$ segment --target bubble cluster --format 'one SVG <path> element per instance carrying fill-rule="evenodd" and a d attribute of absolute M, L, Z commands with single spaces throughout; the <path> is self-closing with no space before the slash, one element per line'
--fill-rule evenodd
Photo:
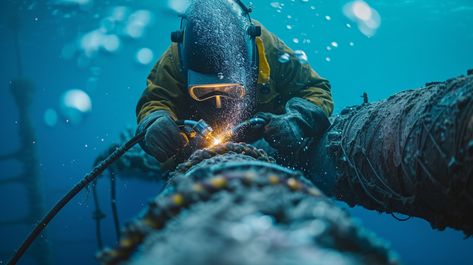
<path fill-rule="evenodd" d="M 336 27 L 348 30 L 358 27 L 362 33 L 368 36 L 372 36 L 380 24 L 380 17 L 376 10 L 371 7 L 362 0 L 357 0 L 345 1 L 346 5 L 341 4 L 339 8 L 343 8 L 346 17 L 349 12 L 351 20 L 355 22 L 340 22 L 345 19 L 340 19 L 339 15 L 332 13 L 327 13 L 324 3 L 318 3 L 308 0 L 291 0 L 287 1 L 276 1 L 270 2 L 270 5 L 276 13 L 282 13 L 275 16 L 284 20 L 284 29 L 293 35 L 289 37 L 286 41 L 299 46 L 304 46 L 304 50 L 319 55 L 314 58 L 321 61 L 331 62 L 335 52 L 346 47 L 354 47 L 355 43 L 351 40 L 345 40 L 342 36 L 335 40 L 325 40 L 325 44 L 319 38 L 315 39 L 311 39 L 315 32 L 320 30 L 325 31 L 331 31 L 328 27 L 332 28 Z M 304 15 L 297 13 L 303 9 L 310 14 L 311 18 L 317 18 L 319 21 L 310 21 L 311 24 L 305 26 Z M 279 62 L 284 63 L 288 61 L 287 55 L 280 55 Z M 299 61 L 303 63 L 307 63 L 306 58 L 302 57 Z M 296 15 L 293 10 L 298 10 Z M 299 31 L 304 28 L 306 31 Z M 318 28 L 323 26 L 323 29 Z"/>
<path fill-rule="evenodd" d="M 280 10 L 284 7 L 284 3 L 277 2 L 274 2 L 270 3 L 271 6 L 276 9 Z"/>
<path fill-rule="evenodd" d="M 370 37 L 374 36 L 381 24 L 381 17 L 377 11 L 366 2 L 362 0 L 356 0 L 346 4 L 343 8 L 343 11 L 346 17 L 357 23 L 359 29 L 365 36 Z"/>
<path fill-rule="evenodd" d="M 124 32 L 128 37 L 135 38 L 139 38 L 143 37 L 146 27 L 151 23 L 152 19 L 152 15 L 150 11 L 146 10 L 138 10 L 130 15 L 127 22 L 125 27 Z"/>
<path fill-rule="evenodd" d="M 92 57 L 96 55 L 101 50 L 113 53 L 117 51 L 120 48 L 121 42 L 118 36 L 113 34 L 107 34 L 102 31 L 98 30 L 94 30 L 82 36 L 80 43 L 80 47 L 84 54 L 88 57 Z"/>
<path fill-rule="evenodd" d="M 67 59 L 71 59 L 77 56 L 78 64 L 79 67 L 87 67 L 92 59 L 98 56 L 100 52 L 113 53 L 118 52 L 124 43 L 123 39 L 138 39 L 143 37 L 147 28 L 153 21 L 153 14 L 148 10 L 143 9 L 134 11 L 130 8 L 125 6 L 115 6 L 110 11 L 108 15 L 99 20 L 98 27 L 81 35 L 76 43 L 69 43 L 64 46 L 61 53 L 63 58 Z"/>

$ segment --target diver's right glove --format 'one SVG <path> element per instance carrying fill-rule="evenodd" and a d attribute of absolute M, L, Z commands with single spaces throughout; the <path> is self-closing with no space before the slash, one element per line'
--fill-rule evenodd
<path fill-rule="evenodd" d="M 167 111 L 161 110 L 160 111 L 152 112 L 141 121 L 137 130 L 137 134 L 144 132 L 146 130 L 145 138 L 140 143 L 140 145 L 144 151 L 153 156 L 159 161 L 163 163 L 178 153 L 179 150 L 188 144 L 188 140 L 185 134 L 181 133 L 176 123 Z"/>

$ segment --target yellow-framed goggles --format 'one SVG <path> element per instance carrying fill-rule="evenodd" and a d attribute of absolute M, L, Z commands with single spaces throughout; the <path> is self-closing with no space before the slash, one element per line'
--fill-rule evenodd
<path fill-rule="evenodd" d="M 216 102 L 217 108 L 221 108 L 221 99 L 226 98 L 236 100 L 245 98 L 246 93 L 245 88 L 243 85 L 236 83 L 223 83 L 219 84 L 212 84 L 194 85 L 189 87 L 189 94 L 194 100 L 199 101 L 204 101 L 215 98 Z"/>

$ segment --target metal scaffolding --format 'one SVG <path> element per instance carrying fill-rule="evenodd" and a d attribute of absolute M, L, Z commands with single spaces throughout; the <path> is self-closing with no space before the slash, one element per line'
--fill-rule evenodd
<path fill-rule="evenodd" d="M 25 190 L 28 204 L 22 207 L 28 209 L 27 215 L 20 219 L 16 220 L 11 220 L 0 223 L 1 226 L 27 225 L 29 227 L 35 225 L 38 220 L 40 220 L 45 211 L 44 208 L 44 198 L 41 187 L 41 179 L 39 171 L 39 165 L 37 157 L 36 144 L 36 138 L 29 114 L 29 110 L 33 96 L 33 85 L 29 80 L 23 79 L 18 79 L 11 82 L 11 92 L 18 108 L 18 121 L 20 142 L 20 146 L 18 150 L 12 154 L 4 155 L 0 155 L 0 160 L 16 160 L 21 163 L 23 172 L 18 176 L 0 179 L 0 185 L 6 187 L 7 185 L 16 183 L 21 185 Z M 51 248 L 45 235 L 35 243 L 31 249 L 31 253 L 38 265 L 48 265 L 52 264 Z"/>

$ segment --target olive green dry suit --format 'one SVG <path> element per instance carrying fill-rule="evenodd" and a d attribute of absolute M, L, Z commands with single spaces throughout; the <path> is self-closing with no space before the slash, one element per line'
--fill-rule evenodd
<path fill-rule="evenodd" d="M 297 107 L 285 106 L 291 104 L 315 109 L 329 117 L 333 110 L 333 104 L 330 85 L 328 80 L 321 78 L 306 62 L 302 62 L 286 44 L 262 26 L 262 34 L 256 40 L 259 57 L 259 71 L 255 95 L 256 99 L 255 112 L 266 112 L 274 115 L 262 115 L 268 118 L 276 118 L 287 111 L 301 108 Z M 154 119 L 151 114 L 166 113 L 175 120 L 190 119 L 198 119 L 202 118 L 195 115 L 195 110 L 192 106 L 199 108 L 199 104 L 190 97 L 187 88 L 187 78 L 181 69 L 177 44 L 173 43 L 162 56 L 152 70 L 147 80 L 147 87 L 137 105 L 137 119 L 141 127 L 148 127 Z M 169 157 L 164 156 L 157 159 L 162 161 Z M 290 60 L 280 60 L 281 56 L 288 58 Z M 279 124 L 290 124 L 287 122 L 279 122 Z M 308 130 L 312 130 L 311 126 L 306 126 Z M 270 137 L 273 141 L 277 141 L 274 137 Z M 261 26 L 256 20 L 255 25 Z M 309 133 L 308 137 L 314 135 Z M 326 123 L 323 127 L 327 127 Z"/>

